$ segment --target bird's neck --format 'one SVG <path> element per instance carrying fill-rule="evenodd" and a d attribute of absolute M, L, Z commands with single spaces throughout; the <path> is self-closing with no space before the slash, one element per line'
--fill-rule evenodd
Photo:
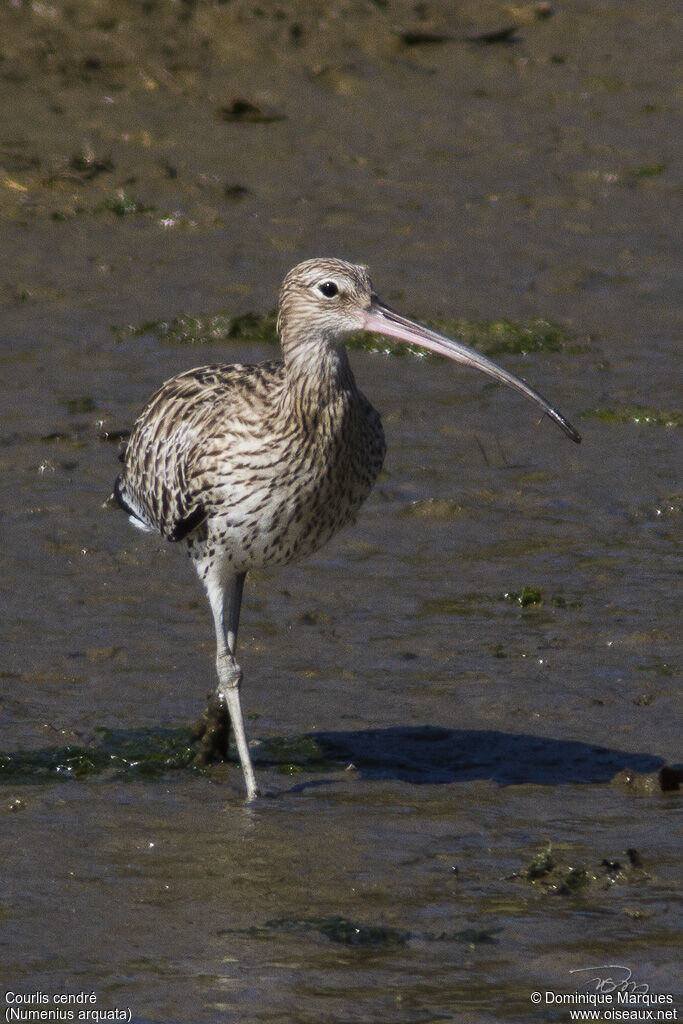
<path fill-rule="evenodd" d="M 283 351 L 291 410 L 307 427 L 315 427 L 321 414 L 343 394 L 356 392 L 355 380 L 343 344 L 289 344 L 283 339 Z"/>

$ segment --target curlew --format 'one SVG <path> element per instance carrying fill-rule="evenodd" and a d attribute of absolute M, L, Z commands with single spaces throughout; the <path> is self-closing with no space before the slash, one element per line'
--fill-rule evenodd
<path fill-rule="evenodd" d="M 391 310 L 379 301 L 366 270 L 341 260 L 320 258 L 304 261 L 286 275 L 279 295 L 278 327 L 283 359 L 252 365 L 209 365 L 184 372 L 161 385 L 137 419 L 122 459 L 124 467 L 114 486 L 114 497 L 135 526 L 185 546 L 206 591 L 215 622 L 218 687 L 207 712 L 200 757 L 208 760 L 216 744 L 225 754 L 228 726 L 232 724 L 249 801 L 259 795 L 240 706 L 241 670 L 235 658 L 244 579 L 249 570 L 285 565 L 315 552 L 356 515 L 379 475 L 386 450 L 380 417 L 356 385 L 342 338 L 363 329 L 404 341 L 479 370 L 531 399 L 576 443 L 582 439 L 573 426 L 534 389 L 481 354 Z"/>

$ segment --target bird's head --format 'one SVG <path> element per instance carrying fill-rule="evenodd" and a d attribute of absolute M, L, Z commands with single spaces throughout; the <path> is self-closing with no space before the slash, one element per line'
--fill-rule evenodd
<path fill-rule="evenodd" d="M 278 330 L 284 347 L 299 343 L 333 344 L 345 335 L 363 329 L 365 324 L 365 312 L 370 306 L 373 296 L 372 284 L 365 268 L 334 258 L 317 258 L 304 261 L 289 271 L 283 282 L 279 301 Z"/>
<path fill-rule="evenodd" d="M 345 371 L 346 358 L 341 345 L 344 335 L 360 330 L 366 330 L 412 344 L 478 370 L 517 391 L 536 404 L 575 442 L 580 442 L 581 435 L 550 403 L 524 381 L 498 365 L 481 353 L 422 324 L 404 317 L 381 303 L 374 291 L 366 268 L 333 258 L 308 260 L 294 267 L 285 277 L 280 296 L 278 326 L 286 364 L 324 376 L 332 372 Z"/>

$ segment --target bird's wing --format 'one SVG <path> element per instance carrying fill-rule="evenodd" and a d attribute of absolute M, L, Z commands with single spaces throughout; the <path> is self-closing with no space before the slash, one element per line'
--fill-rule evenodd
<path fill-rule="evenodd" d="M 154 394 L 134 425 L 124 456 L 124 468 L 114 486 L 114 499 L 127 512 L 134 525 L 158 532 L 168 540 L 179 541 L 185 538 L 210 515 L 204 469 L 201 474 L 198 467 L 206 462 L 202 457 L 208 448 L 224 447 L 228 452 L 232 436 L 239 436 L 241 426 L 258 416 L 257 406 L 267 404 L 285 374 L 281 363 L 263 363 L 256 366 L 229 365 L 200 367 L 182 374 L 168 381 Z"/>

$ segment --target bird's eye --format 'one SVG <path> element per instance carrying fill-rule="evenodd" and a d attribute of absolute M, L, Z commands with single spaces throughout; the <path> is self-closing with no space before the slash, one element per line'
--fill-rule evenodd
<path fill-rule="evenodd" d="M 337 284 L 332 281 L 324 281 L 317 287 L 321 294 L 328 298 L 331 298 L 337 295 L 339 291 Z"/>

